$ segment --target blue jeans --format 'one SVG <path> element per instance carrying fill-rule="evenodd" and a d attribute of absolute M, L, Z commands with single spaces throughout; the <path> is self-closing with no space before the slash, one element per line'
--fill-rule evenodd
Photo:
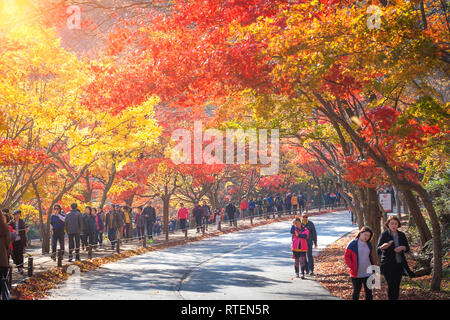
<path fill-rule="evenodd" d="M 308 246 L 307 259 L 306 268 L 306 272 L 313 272 L 314 268 L 314 263 L 312 247 L 313 249 L 313 241 L 307 241 Z"/>

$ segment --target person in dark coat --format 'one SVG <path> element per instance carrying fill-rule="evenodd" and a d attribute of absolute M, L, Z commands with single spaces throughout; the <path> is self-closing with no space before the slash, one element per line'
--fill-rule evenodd
<path fill-rule="evenodd" d="M 291 215 L 291 195 L 292 194 L 288 193 L 285 198 L 285 209 L 289 215 L 290 213 Z"/>
<path fill-rule="evenodd" d="M 206 201 L 203 202 L 202 211 L 203 215 L 202 216 L 202 223 L 205 227 L 205 230 L 208 230 L 208 225 L 210 220 L 211 214 L 211 210 L 209 206 L 207 205 Z"/>
<path fill-rule="evenodd" d="M 145 233 L 145 220 L 143 214 L 143 207 L 141 206 L 137 208 L 137 212 L 135 216 L 135 221 L 137 232 L 137 234 L 139 238 L 139 240 L 141 240 Z"/>
<path fill-rule="evenodd" d="M 19 271 L 19 273 L 23 274 L 23 257 L 24 251 L 27 246 L 27 242 L 26 233 L 28 231 L 28 227 L 22 219 L 20 219 L 21 211 L 19 210 L 15 210 L 13 216 L 13 220 L 9 223 L 13 230 L 14 236 L 12 240 L 12 247 L 13 245 L 12 256 L 13 260 L 17 267 Z"/>
<path fill-rule="evenodd" d="M 195 205 L 192 211 L 192 214 L 195 219 L 196 223 L 197 233 L 199 233 L 202 226 L 203 212 L 202 208 L 197 201 L 196 203 L 195 201 Z"/>
<path fill-rule="evenodd" d="M 60 249 L 63 256 L 65 248 L 65 238 L 64 240 L 65 232 L 65 220 L 66 216 L 62 212 L 61 206 L 57 204 L 54 205 L 54 210 L 52 214 L 50 224 L 52 228 L 52 253 L 51 258 L 56 261 L 56 257 L 57 243 L 59 242 Z"/>
<path fill-rule="evenodd" d="M 72 262 L 73 255 L 72 254 L 75 247 L 76 261 L 80 261 L 79 249 L 80 247 L 80 236 L 83 230 L 83 221 L 82 216 L 80 212 L 77 208 L 77 204 L 73 203 L 71 206 L 71 210 L 66 216 L 65 223 L 66 231 L 68 235 L 69 239 L 69 262 Z"/>
<path fill-rule="evenodd" d="M 236 223 L 235 220 L 235 213 L 237 209 L 236 208 L 233 203 L 232 203 L 230 199 L 229 202 L 226 207 L 225 209 L 228 216 L 229 222 L 230 222 L 230 226 L 234 225 Z"/>
<path fill-rule="evenodd" d="M 115 205 L 112 205 L 112 209 L 106 214 L 105 221 L 105 232 L 107 232 L 108 238 L 111 244 L 111 250 L 114 250 L 116 243 L 116 238 L 119 227 L 121 227 L 121 221 L 119 214 L 115 209 Z"/>
<path fill-rule="evenodd" d="M 151 201 L 149 201 L 148 206 L 145 207 L 143 211 L 143 215 L 144 217 L 147 230 L 147 235 L 149 239 L 153 239 L 153 226 L 156 221 L 156 212 L 155 208 L 151 206 Z"/>
<path fill-rule="evenodd" d="M 98 208 L 98 210 L 94 208 L 93 207 L 93 211 L 95 219 L 96 225 L 94 238 L 94 242 L 95 248 L 100 247 L 101 249 L 103 242 L 103 233 L 104 227 L 103 214 L 103 210 L 102 208 Z"/>
<path fill-rule="evenodd" d="M 97 226 L 96 223 L 95 217 L 92 212 L 92 208 L 88 206 L 87 206 L 85 210 L 85 212 L 83 216 L 83 245 L 87 250 L 88 246 L 94 246 L 94 238 Z"/>
<path fill-rule="evenodd" d="M 403 274 L 414 277 L 414 273 L 410 270 L 405 257 L 405 253 L 409 252 L 410 248 L 405 234 L 397 229 L 401 227 L 401 222 L 397 216 L 390 216 L 385 223 L 386 230 L 380 235 L 377 247 L 377 253 L 381 256 L 380 271 L 384 276 L 388 285 L 388 294 L 389 300 L 398 300 L 401 280 Z"/>
<path fill-rule="evenodd" d="M 11 237 L 10 228 L 7 224 L 7 218 L 5 214 L 1 214 L 0 217 L 0 278 L 6 278 L 8 272 L 9 262 L 9 255 L 11 243 Z M 0 289 L 3 290 L 3 286 Z M 0 295 L 2 293 L 0 290 Z"/>
<path fill-rule="evenodd" d="M 312 251 L 313 243 L 316 249 L 317 247 L 317 234 L 314 223 L 312 221 L 308 220 L 308 216 L 307 214 L 303 214 L 302 219 L 302 223 L 309 231 L 309 237 L 307 240 L 308 250 L 307 255 L 306 274 L 310 273 L 310 275 L 313 275 L 314 268 L 313 249 Z"/>

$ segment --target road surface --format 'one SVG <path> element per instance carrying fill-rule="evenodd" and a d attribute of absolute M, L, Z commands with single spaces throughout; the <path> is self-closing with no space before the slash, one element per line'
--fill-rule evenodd
<path fill-rule="evenodd" d="M 48 299 L 91 300 L 135 300 L 178 299 L 195 300 L 199 299 L 212 300 L 247 300 L 336 299 L 327 290 L 307 276 L 305 280 L 295 278 L 294 265 L 290 250 L 291 238 L 290 232 L 291 221 L 285 221 L 211 238 L 181 246 L 177 246 L 132 257 L 113 263 L 107 264 L 94 271 L 71 276 L 65 284 L 50 292 Z M 318 249 L 313 250 L 315 256 L 321 248 L 330 244 L 356 228 L 351 225 L 348 211 L 342 211 L 309 218 L 315 223 L 318 234 Z"/>

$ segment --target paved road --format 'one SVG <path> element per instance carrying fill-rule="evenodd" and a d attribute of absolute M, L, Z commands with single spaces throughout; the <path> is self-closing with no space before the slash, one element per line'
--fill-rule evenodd
<path fill-rule="evenodd" d="M 79 276 L 71 276 L 66 284 L 59 288 L 51 291 L 49 299 L 123 300 L 130 299 L 180 299 L 233 300 L 248 299 L 252 300 L 277 299 L 287 300 L 292 299 L 336 299 L 317 282 L 310 279 L 301 280 L 294 277 L 294 268 L 290 250 L 291 237 L 289 233 L 291 222 L 285 221 L 220 236 L 188 244 L 129 258 L 113 263 L 107 264 L 93 272 L 83 273 Z M 314 254 L 354 228 L 350 223 L 348 210 L 310 218 L 315 224 L 319 235 L 318 242 L 318 250 L 314 249 Z"/>

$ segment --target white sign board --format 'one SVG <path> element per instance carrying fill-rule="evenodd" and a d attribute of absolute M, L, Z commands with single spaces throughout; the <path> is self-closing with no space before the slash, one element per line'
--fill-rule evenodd
<path fill-rule="evenodd" d="M 387 213 L 392 212 L 392 208 L 391 195 L 390 193 L 383 193 L 379 194 L 379 200 L 382 207 L 385 211 Z"/>

